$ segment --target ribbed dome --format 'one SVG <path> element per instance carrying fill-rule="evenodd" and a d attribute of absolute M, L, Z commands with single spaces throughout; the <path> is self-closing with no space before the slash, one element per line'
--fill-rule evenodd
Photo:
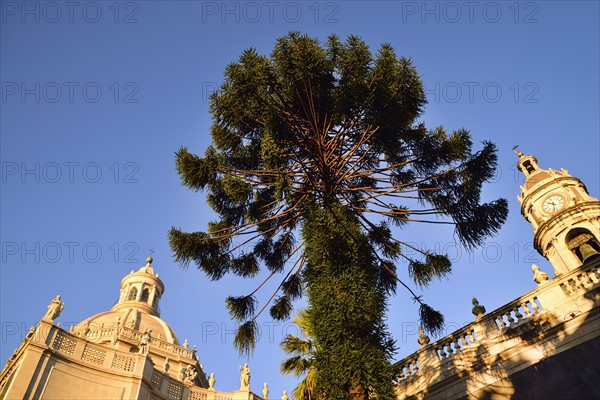
<path fill-rule="evenodd" d="M 527 176 L 526 180 L 525 185 L 524 184 L 525 189 L 530 189 L 532 188 L 539 183 L 542 182 L 546 181 L 552 178 L 552 175 L 548 172 L 544 170 L 539 170 L 534 173 L 528 176 Z"/>

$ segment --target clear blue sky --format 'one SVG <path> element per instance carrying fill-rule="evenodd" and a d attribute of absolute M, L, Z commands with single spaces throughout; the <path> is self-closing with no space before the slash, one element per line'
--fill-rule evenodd
<path fill-rule="evenodd" d="M 490 200 L 502 196 L 510 201 L 510 216 L 499 234 L 471 254 L 455 246 L 451 228 L 413 224 L 397 234 L 402 240 L 447 251 L 456 264 L 450 279 L 435 283 L 422 293 L 427 301 L 446 315 L 449 332 L 472 320 L 471 297 L 476 296 L 490 311 L 534 288 L 530 266 L 534 262 L 550 274 L 553 268 L 531 247 L 531 226 L 521 217 L 516 197 L 523 179 L 514 166 L 517 158 L 511 149 L 517 143 L 522 151 L 537 155 L 542 168 L 564 168 L 583 180 L 593 196 L 599 196 L 599 91 L 599 3 L 595 1 L 473 2 L 424 2 L 396 1 L 303 2 L 85 1 L 66 6 L 63 2 L 1 1 L 1 9 L 1 232 L 1 362 L 2 366 L 30 327 L 42 317 L 50 300 L 60 293 L 66 306 L 59 320 L 65 327 L 111 307 L 118 297 L 120 277 L 141 266 L 153 249 L 154 266 L 167 287 L 161 305 L 163 318 L 172 325 L 180 339 L 198 345 L 200 361 L 208 372 L 216 372 L 218 390 L 237 389 L 240 366 L 245 360 L 238 357 L 232 346 L 234 326 L 225 309 L 224 296 L 243 294 L 257 283 L 229 277 L 212 283 L 198 270 L 183 271 L 173 262 L 166 235 L 172 224 L 188 231 L 203 230 L 214 215 L 205 203 L 205 194 L 192 192 L 181 186 L 174 168 L 174 152 L 182 145 L 200 154 L 210 142 L 207 95 L 221 82 L 224 68 L 250 46 L 267 55 L 277 38 L 294 29 L 323 40 L 330 34 L 362 36 L 375 52 L 381 42 L 390 42 L 400 55 L 411 57 L 427 88 L 429 103 L 421 119 L 431 127 L 443 124 L 447 129 L 470 128 L 476 144 L 488 139 L 498 144 L 500 170 L 496 179 L 485 187 L 484 198 Z M 292 378 L 279 376 L 278 367 L 284 356 L 278 346 L 285 333 L 296 333 L 291 324 L 273 324 L 267 317 L 258 322 L 264 331 L 251 362 L 253 390 L 259 393 L 263 382 L 269 382 L 273 398 L 296 386 Z M 388 324 L 399 345 L 397 360 L 416 350 L 417 309 L 404 291 L 390 300 Z"/>

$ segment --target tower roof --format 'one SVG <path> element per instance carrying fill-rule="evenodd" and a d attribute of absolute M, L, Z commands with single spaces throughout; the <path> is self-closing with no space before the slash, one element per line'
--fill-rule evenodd
<path fill-rule="evenodd" d="M 533 191 L 547 183 L 556 179 L 571 179 L 576 181 L 583 185 L 578 179 L 569 175 L 567 170 L 561 169 L 561 171 L 557 171 L 552 169 L 542 169 L 538 164 L 537 158 L 533 155 L 525 155 L 520 151 L 516 153 L 519 157 L 517 164 L 517 168 L 525 175 L 525 182 L 521 189 L 521 197 Z"/>

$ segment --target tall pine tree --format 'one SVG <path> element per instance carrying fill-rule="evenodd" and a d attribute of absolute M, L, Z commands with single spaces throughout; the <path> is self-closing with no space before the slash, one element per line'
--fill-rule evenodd
<path fill-rule="evenodd" d="M 317 391 L 329 399 L 394 398 L 389 364 L 394 344 L 384 323 L 387 300 L 400 282 L 418 304 L 422 327 L 434 334 L 443 327 L 443 316 L 425 303 L 396 275 L 397 260 L 408 259 L 409 274 L 420 287 L 452 271 L 447 255 L 416 249 L 422 256 L 410 257 L 403 250 L 411 247 L 393 236 L 391 226 L 402 227 L 411 222 L 453 223 L 457 237 L 467 247 L 477 246 L 503 224 L 507 214 L 506 199 L 481 204 L 480 197 L 482 185 L 493 176 L 497 160 L 495 147 L 491 142 L 483 142 L 482 148 L 474 153 L 469 132 L 461 129 L 448 134 L 443 128 L 428 129 L 417 120 L 426 102 L 423 86 L 410 60 L 397 56 L 391 45 L 383 44 L 375 56 L 361 39 L 352 35 L 344 42 L 332 35 L 323 46 L 315 39 L 293 32 L 278 40 L 270 57 L 259 55 L 255 49 L 244 50 L 238 61 L 227 66 L 223 85 L 211 96 L 212 142 L 202 158 L 182 148 L 176 153 L 176 166 L 184 185 L 195 190 L 208 190 L 208 202 L 220 217 L 203 232 L 185 233 L 173 227 L 168 236 L 176 258 L 185 268 L 192 261 L 213 280 L 230 273 L 248 278 L 256 276 L 264 265 L 269 272 L 267 279 L 282 275 L 278 288 L 258 310 L 257 291 L 263 287 L 265 280 L 251 293 L 225 299 L 231 316 L 241 323 L 233 343 L 242 352 L 253 351 L 257 317 L 269 305 L 272 319 L 287 320 L 293 308 L 292 302 L 306 292 L 314 338 Z"/>

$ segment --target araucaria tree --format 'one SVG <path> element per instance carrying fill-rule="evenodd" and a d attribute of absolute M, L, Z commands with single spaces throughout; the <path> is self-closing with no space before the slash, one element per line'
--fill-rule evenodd
<path fill-rule="evenodd" d="M 174 227 L 168 236 L 177 261 L 186 268 L 192 261 L 214 280 L 229 272 L 248 278 L 257 275 L 262 266 L 269 271 L 266 281 L 281 273 L 276 292 L 260 305 L 256 296 L 264 281 L 251 293 L 225 299 L 232 317 L 240 322 L 234 344 L 242 352 L 253 351 L 257 316 L 269 305 L 271 317 L 279 321 L 289 317 L 293 300 L 305 293 L 314 336 L 317 391 L 328 399 L 394 399 L 390 360 L 395 345 L 384 322 L 387 301 L 400 282 L 419 305 L 421 324 L 433 334 L 443 326 L 443 316 L 425 303 L 396 274 L 397 261 L 407 259 L 409 274 L 419 287 L 452 271 L 448 257 L 425 250 L 417 259 L 404 253 L 410 246 L 392 235 L 392 229 L 413 222 L 453 223 L 456 235 L 466 247 L 476 246 L 500 227 L 508 213 L 505 199 L 482 204 L 480 198 L 481 186 L 493 175 L 497 161 L 495 145 L 486 141 L 474 152 L 469 132 L 463 129 L 448 133 L 440 127 L 430 130 L 417 120 L 426 102 L 423 86 L 410 60 L 398 57 L 391 45 L 383 44 L 375 56 L 361 39 L 352 35 L 344 42 L 332 35 L 323 46 L 315 39 L 293 32 L 278 40 L 270 57 L 258 54 L 254 49 L 245 50 L 237 61 L 227 66 L 222 87 L 211 96 L 210 110 L 214 121 L 211 130 L 213 143 L 201 158 L 182 148 L 176 155 L 176 166 L 184 184 L 193 190 L 208 190 L 208 204 L 220 215 L 218 220 L 209 224 L 206 232 L 185 233 Z"/>

